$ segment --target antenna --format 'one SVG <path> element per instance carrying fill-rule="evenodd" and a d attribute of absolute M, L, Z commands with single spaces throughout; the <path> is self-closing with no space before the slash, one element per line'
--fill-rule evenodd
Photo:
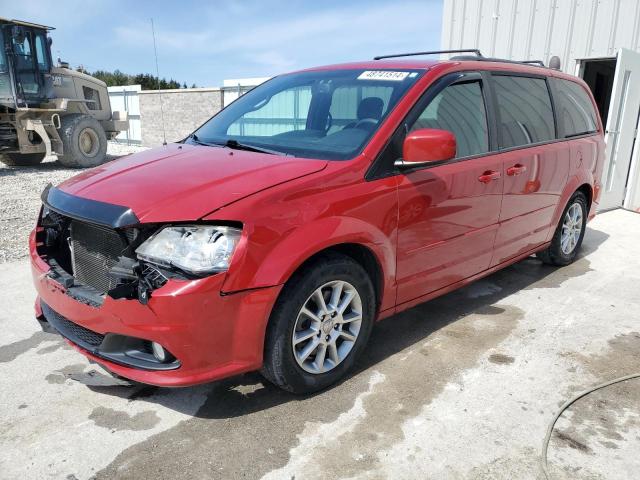
<path fill-rule="evenodd" d="M 154 26 L 153 18 L 151 18 L 151 24 L 153 40 L 155 60 L 156 67 L 157 83 L 157 90 L 159 94 L 161 115 L 161 121 L 163 136 L 163 145 L 167 146 L 164 118 L 163 108 L 162 95 L 160 92 L 160 80 L 158 62 L 155 33 Z"/>
<path fill-rule="evenodd" d="M 549 67 L 553 69 L 560 70 L 561 70 L 561 60 L 557 55 L 556 57 L 555 55 L 550 58 L 549 63 Z"/>

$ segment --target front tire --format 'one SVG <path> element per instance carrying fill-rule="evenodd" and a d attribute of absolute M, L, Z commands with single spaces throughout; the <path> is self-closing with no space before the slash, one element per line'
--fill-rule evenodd
<path fill-rule="evenodd" d="M 79 114 L 71 114 L 62 117 L 61 124 L 60 135 L 63 145 L 63 154 L 58 156 L 58 160 L 62 165 L 72 168 L 87 168 L 96 166 L 102 164 L 105 159 L 107 147 L 107 142 L 106 133 L 98 121 L 89 115 Z"/>
<path fill-rule="evenodd" d="M 286 390 L 298 394 L 307 394 L 321 390 L 338 381 L 350 370 L 365 347 L 373 327 L 376 303 L 374 290 L 371 280 L 363 267 L 348 256 L 336 253 L 328 253 L 305 266 L 286 283 L 272 312 L 266 336 L 264 362 L 262 373 L 269 381 Z"/>
<path fill-rule="evenodd" d="M 581 192 L 577 190 L 570 199 L 561 217 L 550 245 L 547 249 L 537 253 L 536 256 L 545 263 L 556 266 L 564 266 L 572 263 L 575 259 L 580 248 L 585 234 L 587 218 L 588 213 L 586 196 Z"/>
<path fill-rule="evenodd" d="M 45 153 L 32 153 L 28 154 L 12 153 L 4 153 L 0 155 L 0 161 L 8 166 L 34 166 L 40 164 L 45 157 Z"/>

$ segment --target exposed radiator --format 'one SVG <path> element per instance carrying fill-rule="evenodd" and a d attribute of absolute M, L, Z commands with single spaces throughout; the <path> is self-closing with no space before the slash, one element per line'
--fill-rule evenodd
<path fill-rule="evenodd" d="M 104 293 L 116 286 L 116 280 L 109 276 L 108 272 L 117 262 L 127 245 L 123 239 L 115 230 L 105 227 L 73 220 L 70 227 L 71 233 L 70 245 L 73 271 L 73 275 L 78 282 L 92 287 Z"/>

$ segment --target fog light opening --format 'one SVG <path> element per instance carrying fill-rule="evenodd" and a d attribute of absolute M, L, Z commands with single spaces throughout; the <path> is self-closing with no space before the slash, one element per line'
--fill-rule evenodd
<path fill-rule="evenodd" d="M 169 359 L 170 355 L 159 343 L 155 342 L 151 342 L 152 351 L 154 356 L 159 362 L 163 363 L 165 362 Z"/>

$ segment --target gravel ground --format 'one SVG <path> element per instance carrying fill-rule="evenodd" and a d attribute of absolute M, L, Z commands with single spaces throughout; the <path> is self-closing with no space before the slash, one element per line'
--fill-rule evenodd
<path fill-rule="evenodd" d="M 48 158 L 36 167 L 9 167 L 0 163 L 0 238 L 0 263 L 27 257 L 28 253 L 27 246 L 28 236 L 33 226 L 41 204 L 40 197 L 41 193 L 48 183 L 56 185 L 79 172 L 79 170 L 66 168 L 59 164 L 54 156 Z M 107 153 L 109 162 L 121 156 L 143 150 L 147 147 L 130 146 L 109 142 Z"/>

